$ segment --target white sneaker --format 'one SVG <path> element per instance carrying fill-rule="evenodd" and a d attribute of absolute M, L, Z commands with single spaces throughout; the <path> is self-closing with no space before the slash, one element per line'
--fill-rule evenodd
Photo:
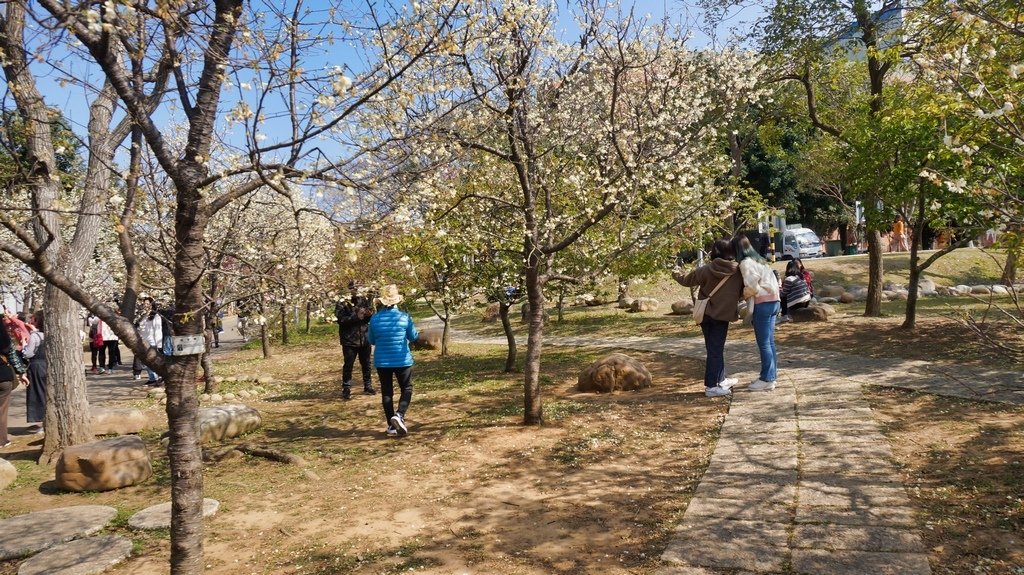
<path fill-rule="evenodd" d="M 749 385 L 747 389 L 751 391 L 771 391 L 775 389 L 776 383 L 775 381 L 767 382 L 760 379 L 756 379 Z"/>
<path fill-rule="evenodd" d="M 398 413 L 390 419 L 391 426 L 395 428 L 400 435 L 406 435 L 408 432 L 408 430 L 404 420 L 404 416 L 402 414 Z"/>
<path fill-rule="evenodd" d="M 726 389 L 730 389 L 735 386 L 738 382 L 737 378 L 726 378 L 719 382 L 718 386 Z"/>
<path fill-rule="evenodd" d="M 386 435 L 389 436 L 393 437 L 398 435 L 398 432 L 393 426 L 389 425 L 386 430 Z"/>
<path fill-rule="evenodd" d="M 728 388 L 720 386 L 713 387 L 705 387 L 705 395 L 708 397 L 718 397 L 727 396 L 731 394 L 731 390 Z"/>

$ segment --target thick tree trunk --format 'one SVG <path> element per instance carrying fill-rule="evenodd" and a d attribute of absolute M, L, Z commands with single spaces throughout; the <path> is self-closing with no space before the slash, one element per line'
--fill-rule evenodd
<path fill-rule="evenodd" d="M 508 344 L 508 348 L 504 372 L 511 373 L 515 371 L 517 351 L 515 336 L 511 324 L 509 317 L 510 306 L 506 301 L 501 301 L 499 305 L 499 315 L 501 322 Z"/>
<path fill-rule="evenodd" d="M 79 320 L 81 307 L 66 294 L 49 283 L 44 291 L 46 337 L 44 341 L 48 363 L 47 374 L 47 401 L 44 426 L 46 430 L 40 463 L 53 464 L 64 448 L 92 441 L 89 417 L 89 407 L 86 392 L 82 339 L 80 335 L 81 325 Z"/>
<path fill-rule="evenodd" d="M 1018 245 L 1016 246 L 1009 246 L 1007 250 L 1007 255 L 1000 282 L 1004 285 L 1011 287 L 1016 283 L 1016 274 L 1019 250 L 1020 251 L 1022 247 Z"/>
<path fill-rule="evenodd" d="M 528 425 L 537 425 L 543 423 L 543 416 L 539 384 L 540 362 L 543 340 L 543 331 L 544 325 L 543 318 L 545 301 L 540 281 L 537 256 L 531 254 L 528 260 L 531 264 L 526 267 L 525 280 L 529 310 L 528 318 L 529 322 L 526 357 L 524 369 L 524 423 Z"/>
<path fill-rule="evenodd" d="M 167 383 L 167 412 L 170 442 L 168 448 L 171 476 L 172 521 L 171 526 L 171 575 L 189 575 L 202 573 L 203 539 L 202 509 L 203 489 L 202 454 L 198 431 L 198 402 L 195 383 L 200 355 L 170 356 L 167 373 L 163 374 Z M 175 305 L 174 326 L 176 335 L 198 335 L 202 333 L 205 303 L 202 287 L 203 264 L 206 260 L 204 250 L 205 220 L 199 213 L 200 196 L 194 189 L 183 191 L 179 189 L 175 228 L 178 248 L 175 254 Z M 198 173 L 202 168 L 192 168 Z"/>
<path fill-rule="evenodd" d="M 557 322 L 562 323 L 564 319 L 564 306 L 565 294 L 564 290 L 560 290 L 558 295 L 557 310 Z"/>

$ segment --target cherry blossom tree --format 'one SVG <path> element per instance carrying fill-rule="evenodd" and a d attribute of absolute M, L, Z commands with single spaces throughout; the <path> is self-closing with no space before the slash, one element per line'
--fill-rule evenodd
<path fill-rule="evenodd" d="M 407 127 L 438 126 L 408 147 L 428 163 L 450 158 L 471 158 L 466 186 L 453 187 L 440 179 L 424 179 L 422 195 L 451 206 L 480 202 L 513 227 L 510 237 L 517 242 L 530 316 L 524 379 L 524 422 L 533 425 L 543 421 L 539 380 L 546 284 L 563 278 L 557 256 L 604 226 L 618 227 L 624 236 L 640 238 L 654 231 L 644 219 L 645 212 L 688 214 L 698 221 L 721 215 L 729 201 L 716 180 L 729 169 L 729 157 L 718 148 L 719 135 L 740 103 L 756 95 L 757 71 L 753 58 L 739 52 L 689 52 L 676 34 L 662 26 L 651 26 L 629 14 L 621 18 L 600 9 L 583 8 L 576 15 L 582 31 L 580 40 L 569 42 L 557 39 L 554 3 L 482 2 L 469 6 L 465 35 L 449 52 L 426 61 L 404 79 L 424 89 L 406 123 Z"/>
<path fill-rule="evenodd" d="M 81 272 L 99 234 L 118 145 L 134 132 L 133 145 L 144 146 L 172 191 L 174 326 L 177 335 L 199 335 L 204 327 L 207 227 L 222 209 L 264 187 L 288 197 L 292 183 L 314 179 L 335 182 L 356 178 L 337 157 L 359 156 L 365 134 L 349 130 L 359 108 L 376 99 L 410 67 L 445 44 L 452 29 L 455 4 L 420 3 L 414 12 L 408 6 L 383 3 L 311 7 L 298 0 L 287 5 L 221 0 L 193 3 L 105 2 L 74 5 L 51 0 L 5 2 L 0 23 L 0 47 L 7 86 L 26 129 L 28 171 L 20 184 L 31 199 L 30 228 L 5 210 L 0 221 L 10 235 L 0 239 L 0 249 L 28 265 L 48 282 L 47 349 L 79 350 L 74 300 L 105 320 L 134 352 L 165 377 L 168 390 L 169 449 L 172 483 L 171 574 L 202 573 L 202 464 L 196 417 L 198 406 L 194 384 L 199 356 L 163 356 L 143 343 L 129 321 L 82 286 Z M 70 83 L 79 68 L 96 70 L 96 77 L 78 78 L 92 99 L 90 121 L 86 128 L 87 170 L 73 238 L 67 242 L 59 217 L 70 208 L 59 203 L 61 188 L 55 161 L 56 147 L 48 130 L 54 118 L 37 78 L 51 73 Z M 67 423 L 86 418 L 79 354 L 66 351 L 50 355 L 51 369 L 68 374 L 70 414 L 47 413 L 47 429 L 66 446 L 87 439 L 87 426 Z M 354 44 L 366 56 L 357 71 L 340 64 L 323 67 L 327 48 L 335 41 Z M 213 159 L 214 144 L 221 133 L 239 152 Z M 328 154 L 318 143 L 321 136 L 341 141 L 338 153 Z M 182 124 L 164 124 L 164 118 L 179 113 Z"/>

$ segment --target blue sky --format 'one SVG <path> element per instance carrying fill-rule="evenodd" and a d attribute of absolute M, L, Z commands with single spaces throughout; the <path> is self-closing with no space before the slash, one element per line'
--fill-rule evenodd
<path fill-rule="evenodd" d="M 93 94 L 87 92 L 85 88 L 71 84 L 60 85 L 58 73 L 53 69 L 53 65 L 61 65 L 63 69 L 78 78 L 99 79 L 98 68 L 79 59 L 60 58 L 61 51 L 54 51 L 51 59 L 58 58 L 60 62 L 53 61 L 32 65 L 39 79 L 40 88 L 49 104 L 62 110 L 77 133 L 84 134 L 88 116 L 87 103 L 93 100 Z M 623 11 L 631 5 L 636 15 L 643 16 L 648 15 L 654 22 L 666 17 L 673 23 L 681 25 L 691 31 L 690 46 L 697 49 L 720 47 L 728 38 L 728 27 L 741 24 L 752 11 L 744 11 L 718 30 L 714 39 L 703 31 L 705 25 L 702 12 L 693 0 L 636 0 L 633 4 L 623 3 Z M 329 55 L 325 54 L 325 60 L 330 59 L 330 64 L 343 62 L 357 65 L 358 59 L 351 48 L 339 42 L 329 48 Z M 225 112 L 233 106 L 237 93 L 234 89 L 227 89 L 221 109 Z M 325 8 L 330 3 L 326 0 L 309 0 L 303 4 L 314 10 Z M 565 18 L 565 35 L 571 37 L 574 33 L 572 20 Z M 168 123 L 172 115 L 162 111 L 157 118 L 162 123 Z M 261 0 L 252 0 L 257 7 Z"/>

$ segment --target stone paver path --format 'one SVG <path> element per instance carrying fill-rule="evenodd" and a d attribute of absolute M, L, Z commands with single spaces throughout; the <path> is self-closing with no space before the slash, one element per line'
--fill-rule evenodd
<path fill-rule="evenodd" d="M 171 524 L 171 511 L 172 505 L 171 501 L 151 506 L 136 513 L 129 519 L 128 523 L 130 527 L 143 530 L 152 529 L 169 528 Z M 213 516 L 219 508 L 219 501 L 209 498 L 204 498 L 202 516 L 207 517 Z"/>
<path fill-rule="evenodd" d="M 103 572 L 127 558 L 132 551 L 132 541 L 124 537 L 113 535 L 102 536 L 80 539 L 53 547 L 26 560 L 19 566 L 18 575 L 95 575 Z"/>
<path fill-rule="evenodd" d="M 743 388 L 757 376 L 758 354 L 753 341 L 730 341 L 725 352 L 730 375 L 739 379 L 710 464 L 664 554 L 659 575 L 712 575 L 720 573 L 791 573 L 833 575 L 929 575 L 928 557 L 915 526 L 911 504 L 894 465 L 891 450 L 860 390 L 863 384 L 885 385 L 979 400 L 1024 404 L 1024 374 L 896 359 L 877 359 L 787 346 L 780 350 L 780 379 L 774 392 L 749 392 Z M 678 339 L 637 337 L 615 338 L 548 337 L 545 345 L 632 349 L 705 359 L 703 338 Z M 457 340 L 506 346 L 504 338 L 479 338 L 456 335 Z"/>
<path fill-rule="evenodd" d="M 117 509 L 107 506 L 85 505 L 59 508 L 35 512 L 0 520 L 0 560 L 12 559 L 43 550 L 58 544 L 94 533 L 106 526 L 117 515 Z"/>

